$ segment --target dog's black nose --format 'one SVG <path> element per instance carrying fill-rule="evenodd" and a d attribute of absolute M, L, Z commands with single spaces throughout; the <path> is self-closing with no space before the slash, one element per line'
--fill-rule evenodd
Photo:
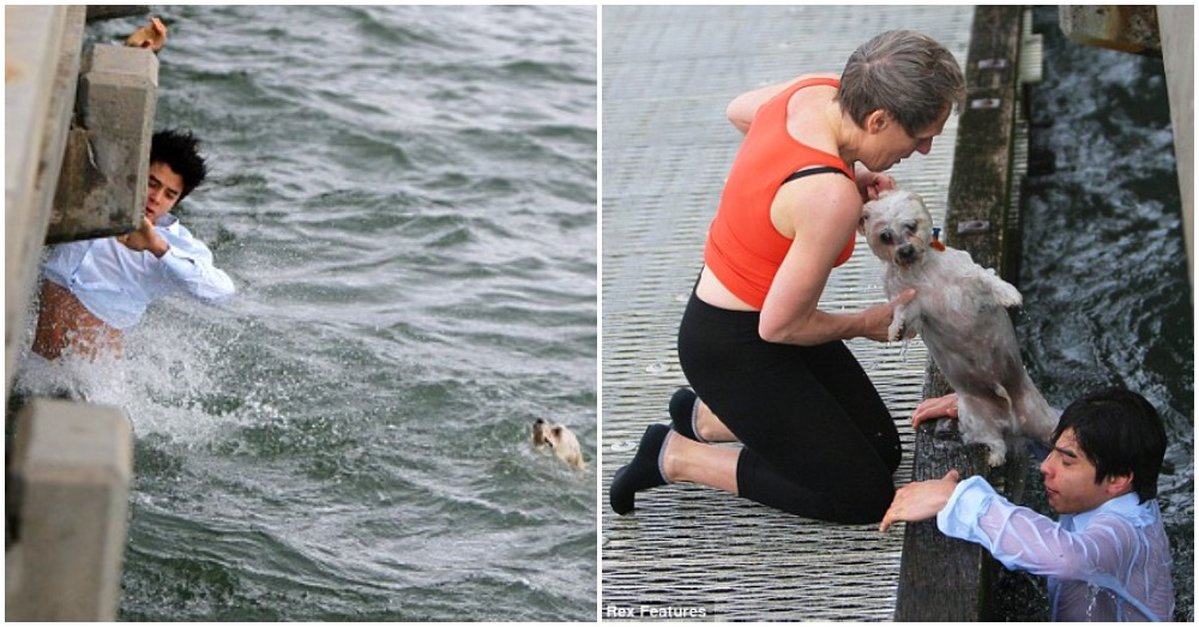
<path fill-rule="evenodd" d="M 544 419 L 539 418 L 533 423 L 536 425 L 544 424 L 545 423 Z"/>
<path fill-rule="evenodd" d="M 905 244 L 897 249 L 896 253 L 901 259 L 910 260 L 914 258 L 916 251 L 915 247 L 910 244 Z"/>

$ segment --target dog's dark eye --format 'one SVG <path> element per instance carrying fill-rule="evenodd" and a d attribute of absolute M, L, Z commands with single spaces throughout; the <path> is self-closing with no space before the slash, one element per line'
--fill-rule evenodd
<path fill-rule="evenodd" d="M 889 245 L 893 242 L 893 237 L 889 231 L 883 231 L 879 236 L 880 241 L 884 244 Z"/>
<path fill-rule="evenodd" d="M 555 435 L 560 435 L 563 428 L 559 427 L 554 427 L 552 430 Z"/>
<path fill-rule="evenodd" d="M 906 223 L 902 226 L 907 230 L 913 232 L 916 230 L 917 226 L 918 225 L 914 222 L 908 222 L 910 223 Z"/>

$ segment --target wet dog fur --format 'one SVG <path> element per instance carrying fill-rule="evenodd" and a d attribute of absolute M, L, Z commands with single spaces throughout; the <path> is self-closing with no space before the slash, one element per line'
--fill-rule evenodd
<path fill-rule="evenodd" d="M 565 426 L 538 418 L 532 425 L 532 443 L 535 448 L 543 448 L 548 445 L 557 457 L 571 467 L 580 470 L 586 468 L 586 463 L 583 458 L 577 438 L 573 432 Z"/>
<path fill-rule="evenodd" d="M 865 204 L 859 226 L 873 253 L 885 263 L 884 288 L 888 299 L 893 299 L 908 288 L 916 288 L 916 298 L 896 309 L 889 331 L 889 340 L 910 339 L 919 333 L 937 365 L 958 395 L 960 428 L 964 443 L 983 443 L 990 450 L 988 461 L 993 467 L 1002 464 L 1007 453 L 1006 434 L 1022 434 L 1048 443 L 1060 414 L 1049 406 L 1028 376 L 1022 362 L 1014 330 L 1006 308 L 1022 305 L 1022 297 L 1016 288 L 973 261 L 967 252 L 947 247 L 943 252 L 930 246 L 932 239 L 932 219 L 920 196 L 904 189 L 885 192 L 878 199 Z"/>

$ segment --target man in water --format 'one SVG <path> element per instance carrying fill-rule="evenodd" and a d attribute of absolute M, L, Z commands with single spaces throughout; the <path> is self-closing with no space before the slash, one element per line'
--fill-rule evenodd
<path fill-rule="evenodd" d="M 1125 390 L 1113 389 L 1082 396 L 1065 410 L 1053 435 L 1054 447 L 1040 467 L 1048 503 L 1062 517 L 1059 522 L 1005 500 L 979 475 L 960 482 L 956 469 L 939 480 L 914 482 L 898 490 L 879 527 L 883 532 L 896 521 L 918 521 L 936 517 L 938 530 L 950 536 L 980 544 L 1007 567 L 1047 576 L 1052 618 L 1061 621 L 1172 621 L 1174 600 L 1171 576 L 1171 555 L 1156 501 L 1157 479 L 1167 445 L 1164 429 L 1157 412 L 1142 396 Z M 917 410 L 916 420 L 949 413 L 953 396 L 929 401 Z"/>
<path fill-rule="evenodd" d="M 203 181 L 207 172 L 205 161 L 197 152 L 197 141 L 190 132 L 167 130 L 156 133 L 152 138 L 147 196 L 140 228 L 123 236 L 71 242 L 50 247 L 41 269 L 43 279 L 38 320 L 33 351 L 52 361 L 69 351 L 89 358 L 103 351 L 122 352 L 122 333 L 138 324 L 148 304 L 172 292 L 184 292 L 206 301 L 218 301 L 230 297 L 236 289 L 228 276 L 213 265 L 213 254 L 170 214 L 174 207 Z"/>

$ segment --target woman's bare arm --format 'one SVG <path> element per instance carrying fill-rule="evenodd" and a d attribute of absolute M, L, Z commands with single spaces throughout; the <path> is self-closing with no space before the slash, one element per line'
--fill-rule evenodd
<path fill-rule="evenodd" d="M 814 77 L 823 77 L 840 78 L 835 74 L 811 74 L 809 75 L 802 75 L 787 81 L 759 88 L 742 94 L 733 99 L 726 109 L 726 114 L 731 123 L 743 134 L 747 132 L 754 117 L 761 106 L 787 87 L 802 79 Z"/>
<path fill-rule="evenodd" d="M 862 203 L 855 183 L 842 177 L 831 175 L 794 183 L 804 186 L 793 202 L 802 202 L 804 206 L 793 209 L 795 233 L 794 240 L 773 281 L 761 311 L 759 335 L 768 342 L 809 345 L 862 336 L 885 341 L 895 303 L 910 300 L 911 295 L 906 294 L 895 301 L 876 305 L 861 311 L 845 314 L 832 314 L 820 311 L 817 307 L 833 265 L 857 225 Z"/>

